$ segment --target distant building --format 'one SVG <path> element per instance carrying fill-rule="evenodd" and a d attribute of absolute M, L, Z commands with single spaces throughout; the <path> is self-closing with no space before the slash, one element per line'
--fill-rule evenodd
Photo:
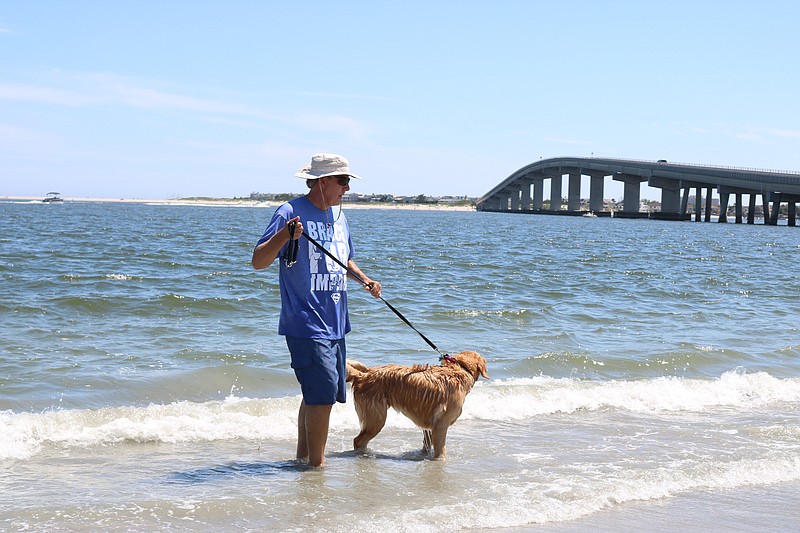
<path fill-rule="evenodd" d="M 353 203 L 368 202 L 405 203 L 409 204 L 414 203 L 436 203 L 449 204 L 461 202 L 475 202 L 477 198 L 471 198 L 465 195 L 459 196 L 428 196 L 424 195 L 408 196 L 389 194 L 365 194 L 354 192 L 349 192 L 342 197 L 344 201 Z M 259 201 L 286 201 L 299 195 L 296 193 L 271 193 L 251 192 L 248 199 Z"/>

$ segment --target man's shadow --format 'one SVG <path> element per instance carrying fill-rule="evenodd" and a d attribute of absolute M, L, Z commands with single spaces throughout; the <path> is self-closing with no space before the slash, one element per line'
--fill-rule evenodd
<path fill-rule="evenodd" d="M 188 485 L 212 482 L 221 479 L 240 476 L 249 477 L 278 476 L 317 470 L 303 461 L 296 460 L 253 462 L 235 461 L 223 464 L 170 473 L 165 481 L 170 484 L 181 484 Z M 327 454 L 327 458 L 340 458 L 365 459 L 397 461 L 423 461 L 428 458 L 428 454 L 420 450 L 406 452 L 396 455 L 375 452 L 368 450 L 354 450 L 338 452 Z"/>
<path fill-rule="evenodd" d="M 274 476 L 306 471 L 312 468 L 300 461 L 294 460 L 290 461 L 262 462 L 240 462 L 236 461 L 224 464 L 171 473 L 167 478 L 167 483 L 178 484 L 196 484 L 209 482 L 228 477 L 243 476 L 247 477 Z"/>

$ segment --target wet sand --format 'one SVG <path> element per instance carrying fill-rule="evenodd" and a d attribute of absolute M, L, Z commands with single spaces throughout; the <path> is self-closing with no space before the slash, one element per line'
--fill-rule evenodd
<path fill-rule="evenodd" d="M 561 523 L 549 523 L 519 528 L 499 528 L 484 531 L 495 533 L 606 533 L 633 532 L 679 532 L 684 533 L 735 532 L 779 532 L 796 531 L 800 522 L 800 483 L 788 483 L 776 486 L 743 488 L 720 492 L 696 491 L 658 500 L 625 503 L 609 509 L 595 512 L 577 520 Z"/>

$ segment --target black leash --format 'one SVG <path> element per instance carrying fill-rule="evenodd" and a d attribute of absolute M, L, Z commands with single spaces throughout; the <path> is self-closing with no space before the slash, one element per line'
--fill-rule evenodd
<path fill-rule="evenodd" d="M 286 259 L 286 264 L 287 268 L 292 267 L 296 263 L 297 255 L 299 248 L 299 241 L 294 239 L 294 235 L 296 228 L 296 221 L 290 221 L 287 226 L 288 231 L 290 236 L 290 240 L 288 244 Z"/>
<path fill-rule="evenodd" d="M 393 306 L 381 296 L 378 297 L 404 322 L 412 329 L 433 349 L 440 355 L 440 360 L 451 362 L 452 357 L 440 351 L 435 344 L 431 341 L 422 333 L 405 317 Z M 310 242 L 343 268 L 349 274 L 366 288 L 370 288 L 371 284 L 366 283 L 361 277 L 350 269 L 346 265 L 314 239 L 312 238 L 305 231 L 301 234 L 307 238 Z M 293 227 L 289 232 L 293 234 Z M 294 251 L 295 257 L 297 252 Z"/>

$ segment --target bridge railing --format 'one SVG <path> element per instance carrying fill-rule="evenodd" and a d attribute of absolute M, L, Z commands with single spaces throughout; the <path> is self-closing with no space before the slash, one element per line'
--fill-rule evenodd
<path fill-rule="evenodd" d="M 736 171 L 792 175 L 800 177 L 800 172 L 787 170 L 773 169 L 766 169 L 751 167 L 743 167 L 723 165 L 715 165 L 691 163 L 686 163 L 674 161 L 666 161 L 666 163 L 659 163 L 659 161 L 628 158 L 615 157 L 579 156 L 558 156 L 546 158 L 549 159 L 569 159 L 592 160 L 619 161 L 642 163 L 654 165 L 670 165 L 709 169 L 722 169 Z"/>

